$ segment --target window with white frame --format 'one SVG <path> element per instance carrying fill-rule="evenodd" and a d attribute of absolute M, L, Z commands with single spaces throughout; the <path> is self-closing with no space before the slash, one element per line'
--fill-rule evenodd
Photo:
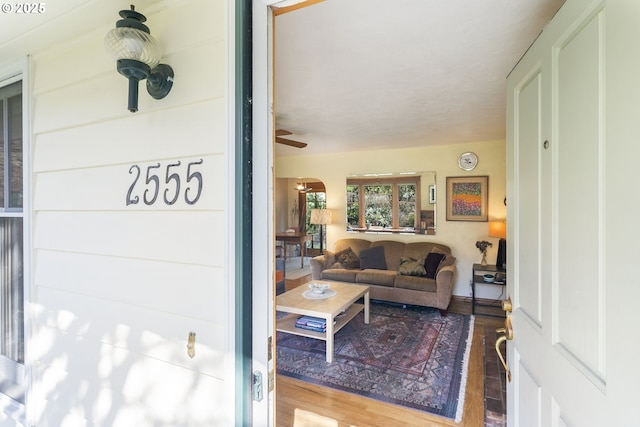
<path fill-rule="evenodd" d="M 22 387 L 15 387 L 15 383 L 20 383 L 24 375 L 25 352 L 24 297 L 24 241 L 23 178 L 24 174 L 23 161 L 23 125 L 22 82 L 19 81 L 0 88 L 0 372 L 7 380 L 0 382 L 0 391 L 19 402 L 24 403 L 24 393 Z"/>

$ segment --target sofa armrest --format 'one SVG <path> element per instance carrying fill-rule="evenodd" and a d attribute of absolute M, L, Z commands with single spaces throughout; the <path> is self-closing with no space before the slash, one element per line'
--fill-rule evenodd
<path fill-rule="evenodd" d="M 317 280 L 321 279 L 321 273 L 325 268 L 325 255 L 320 255 L 310 259 L 310 264 L 311 270 L 312 280 Z"/>
<path fill-rule="evenodd" d="M 455 265 L 449 265 L 440 269 L 436 276 L 437 296 L 436 294 L 438 308 L 446 310 L 450 302 L 454 285 Z"/>

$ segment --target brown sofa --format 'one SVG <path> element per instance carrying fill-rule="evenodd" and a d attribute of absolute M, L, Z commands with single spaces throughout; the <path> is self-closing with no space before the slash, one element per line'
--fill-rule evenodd
<path fill-rule="evenodd" d="M 430 242 L 371 241 L 358 238 L 349 238 L 336 241 L 333 252 L 326 251 L 325 254 L 311 259 L 312 280 L 328 280 L 370 285 L 370 298 L 406 304 L 435 307 L 445 314 L 450 302 L 454 283 L 455 261 L 448 246 L 442 244 Z M 416 271 L 411 271 L 406 266 L 415 266 L 427 258 L 431 260 L 441 258 L 435 270 L 432 262 L 430 274 L 436 277 L 431 278 Z M 440 257 L 428 256 L 430 252 L 441 253 Z M 376 265 L 376 258 L 383 265 Z M 383 256 L 384 260 L 379 259 Z"/>

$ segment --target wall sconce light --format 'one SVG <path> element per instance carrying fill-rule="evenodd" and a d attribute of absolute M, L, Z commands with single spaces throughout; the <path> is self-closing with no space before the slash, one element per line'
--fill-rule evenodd
<path fill-rule="evenodd" d="M 123 19 L 116 21 L 116 27 L 107 33 L 105 37 L 105 46 L 107 50 L 117 61 L 117 71 L 129 80 L 129 87 L 128 108 L 130 112 L 138 112 L 138 81 L 147 79 L 147 91 L 155 99 L 162 99 L 169 93 L 172 87 L 174 76 L 173 70 L 168 64 L 160 64 L 161 51 L 157 41 L 151 36 L 149 28 L 144 24 L 146 17 L 135 10 L 133 4 L 130 10 L 123 10 L 118 13 Z"/>

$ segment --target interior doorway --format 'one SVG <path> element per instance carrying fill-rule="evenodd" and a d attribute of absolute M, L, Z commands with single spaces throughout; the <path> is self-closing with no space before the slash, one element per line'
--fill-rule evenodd
<path fill-rule="evenodd" d="M 276 226 L 275 249 L 276 260 L 282 258 L 283 262 L 277 264 L 283 268 L 285 281 L 284 289 L 289 290 L 311 280 L 310 259 L 322 253 L 326 246 L 326 225 L 331 222 L 331 212 L 326 209 L 326 191 L 324 183 L 318 179 L 312 178 L 296 177 L 294 178 L 276 178 L 275 191 L 274 215 Z"/>

